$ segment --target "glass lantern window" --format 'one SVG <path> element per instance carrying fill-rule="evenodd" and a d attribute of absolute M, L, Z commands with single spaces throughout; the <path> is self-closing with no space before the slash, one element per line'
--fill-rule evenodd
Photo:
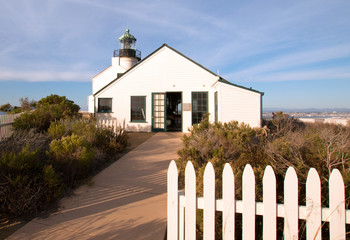
<path fill-rule="evenodd" d="M 136 42 L 134 40 L 130 39 L 124 39 L 120 41 L 119 46 L 120 49 L 132 49 L 136 50 Z"/>

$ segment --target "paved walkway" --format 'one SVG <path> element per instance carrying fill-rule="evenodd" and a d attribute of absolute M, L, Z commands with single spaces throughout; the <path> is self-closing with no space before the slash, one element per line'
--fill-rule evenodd
<path fill-rule="evenodd" d="M 178 158 L 176 152 L 181 146 L 181 139 L 182 133 L 158 133 L 137 147 L 100 173 L 93 180 L 94 184 L 90 186 L 83 186 L 76 190 L 74 196 L 62 200 L 60 204 L 60 210 L 47 218 L 40 219 L 36 218 L 27 224 L 12 235 L 7 239 L 130 239 L 164 239 L 166 224 L 166 173 L 170 160 Z"/>

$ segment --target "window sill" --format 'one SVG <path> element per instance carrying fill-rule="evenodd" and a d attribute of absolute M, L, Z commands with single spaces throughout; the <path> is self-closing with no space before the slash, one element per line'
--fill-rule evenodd
<path fill-rule="evenodd" d="M 149 123 L 146 121 L 131 121 L 128 123 Z"/>
<path fill-rule="evenodd" d="M 113 112 L 97 112 L 95 113 L 102 114 L 106 114 L 115 113 Z"/>

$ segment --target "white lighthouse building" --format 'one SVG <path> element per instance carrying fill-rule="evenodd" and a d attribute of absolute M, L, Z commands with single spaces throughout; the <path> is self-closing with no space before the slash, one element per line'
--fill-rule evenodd
<path fill-rule="evenodd" d="M 210 113 L 210 122 L 228 122 L 234 120 L 248 124 L 253 127 L 260 126 L 262 117 L 262 92 L 234 84 L 224 79 L 166 44 L 161 46 L 142 60 L 140 51 L 136 49 L 136 39 L 128 29 L 119 39 L 119 49 L 114 51 L 111 65 L 92 78 L 93 93 L 89 97 L 89 112 L 93 113 L 98 119 L 116 119 L 120 124 L 124 123 L 128 131 L 179 131 L 186 132 L 194 124 L 198 124 L 206 113 Z"/>
<path fill-rule="evenodd" d="M 111 66 L 110 66 L 92 78 L 93 94 L 95 93 L 117 77 L 121 76 L 125 72 L 138 63 L 141 59 L 141 52 L 136 49 L 136 38 L 130 33 L 128 28 L 125 33 L 119 39 L 119 49 L 115 50 L 112 57 Z"/>

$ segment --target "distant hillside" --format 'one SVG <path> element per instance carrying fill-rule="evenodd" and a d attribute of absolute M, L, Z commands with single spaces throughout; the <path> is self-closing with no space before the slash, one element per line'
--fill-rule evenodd
<path fill-rule="evenodd" d="M 350 113 L 350 108 L 315 108 L 297 109 L 279 108 L 265 108 L 264 107 L 263 112 L 276 112 L 280 111 L 287 112 L 315 112 L 313 113 L 318 112 L 322 113 L 327 112 L 339 112 Z"/>

